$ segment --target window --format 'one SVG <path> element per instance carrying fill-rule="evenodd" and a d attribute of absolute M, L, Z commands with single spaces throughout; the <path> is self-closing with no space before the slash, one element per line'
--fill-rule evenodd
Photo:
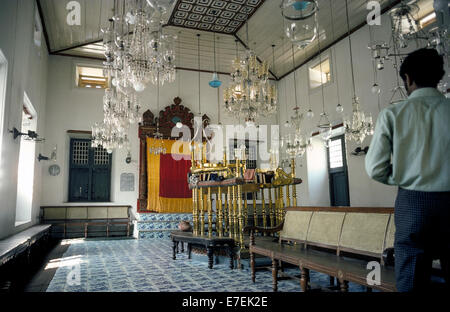
<path fill-rule="evenodd" d="M 5 105 L 6 89 L 7 73 L 7 69 L 8 65 L 6 59 L 3 54 L 1 50 L 0 51 L 0 168 L 1 168 L 2 146 L 3 131 L 4 121 L 4 111 Z"/>
<path fill-rule="evenodd" d="M 322 59 L 322 62 L 315 63 L 313 66 L 309 67 L 309 73 L 310 89 L 314 89 L 321 86 L 322 84 L 326 85 L 328 83 L 332 81 L 330 57 L 329 55 L 324 59 Z"/>
<path fill-rule="evenodd" d="M 250 142 L 249 140 L 245 140 L 246 151 L 246 168 L 249 169 L 256 169 L 257 165 L 257 163 L 256 146 L 254 142 Z M 230 164 L 234 164 L 236 163 L 235 156 L 235 149 L 236 149 L 243 143 L 240 143 L 238 147 L 238 140 L 234 140 L 230 142 L 229 150 L 230 148 L 229 160 Z"/>
<path fill-rule="evenodd" d="M 329 146 L 329 155 L 330 169 L 334 169 L 343 167 L 344 163 L 343 160 L 342 139 L 332 140 Z"/>
<path fill-rule="evenodd" d="M 16 226 L 27 223 L 31 221 L 32 205 L 34 182 L 35 162 L 36 142 L 30 140 L 25 137 L 20 137 L 20 146 L 18 170 L 17 192 L 16 205 Z M 24 93 L 22 116 L 21 132 L 26 133 L 29 131 L 36 131 L 37 125 L 37 114 L 27 95 Z"/>
<path fill-rule="evenodd" d="M 421 19 L 420 19 L 419 23 L 421 28 L 424 28 L 436 22 L 436 14 L 433 10 L 433 12 L 427 15 Z"/>
<path fill-rule="evenodd" d="M 69 184 L 69 202 L 110 202 L 111 173 L 112 155 L 107 153 L 105 149 L 91 147 L 91 140 L 87 139 L 71 139 L 70 148 L 70 161 Z"/>
<path fill-rule="evenodd" d="M 104 89 L 108 88 L 108 78 L 104 76 L 103 69 L 99 67 L 79 66 L 78 64 L 76 67 L 76 84 L 78 87 L 85 88 Z"/>

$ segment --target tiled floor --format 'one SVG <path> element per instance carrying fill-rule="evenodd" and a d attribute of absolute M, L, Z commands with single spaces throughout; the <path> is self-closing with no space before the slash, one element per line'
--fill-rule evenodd
<path fill-rule="evenodd" d="M 50 261 L 47 266 L 48 269 L 58 267 L 55 274 L 48 287 L 47 292 L 213 292 L 272 292 L 272 277 L 270 271 L 258 271 L 256 283 L 251 282 L 249 269 L 237 270 L 230 270 L 227 265 L 215 265 L 213 271 L 207 269 L 207 262 L 187 259 L 186 254 L 179 254 L 176 261 L 172 260 L 171 240 L 165 239 L 159 239 L 137 240 L 133 239 L 119 240 L 71 240 L 63 241 L 62 244 L 71 244 L 61 258 Z M 294 280 L 283 280 L 279 282 L 279 292 L 300 292 L 299 283 Z M 327 286 L 329 280 L 327 276 L 317 273 L 311 272 L 311 282 L 323 286 Z M 358 285 L 350 284 L 350 291 L 364 291 L 365 289 Z M 289 269 L 296 273 L 297 269 Z"/>

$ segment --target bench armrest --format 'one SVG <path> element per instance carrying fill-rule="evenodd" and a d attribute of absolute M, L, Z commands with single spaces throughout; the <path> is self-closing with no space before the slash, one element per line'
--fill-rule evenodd
<path fill-rule="evenodd" d="M 248 226 L 244 227 L 243 232 L 243 233 L 250 232 L 250 234 L 254 233 L 256 231 L 263 233 L 275 233 L 280 231 L 283 229 L 284 221 L 277 226 L 275 227 L 264 227 L 252 226 Z"/>
<path fill-rule="evenodd" d="M 250 226 L 246 226 L 242 231 L 243 233 L 250 232 L 250 244 L 251 246 L 255 245 L 255 234 L 254 236 L 255 231 L 258 231 L 262 233 L 275 233 L 281 231 L 283 227 L 284 223 L 284 221 L 275 227 L 266 227 Z"/>

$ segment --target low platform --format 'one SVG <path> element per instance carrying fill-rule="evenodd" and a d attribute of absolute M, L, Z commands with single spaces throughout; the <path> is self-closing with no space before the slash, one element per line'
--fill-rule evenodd
<path fill-rule="evenodd" d="M 213 269 L 213 256 L 215 249 L 223 248 L 227 249 L 230 260 L 230 269 L 234 269 L 234 248 L 235 244 L 233 238 L 223 237 L 218 237 L 196 236 L 192 232 L 172 231 L 170 236 L 173 243 L 173 260 L 176 260 L 176 255 L 178 250 L 178 246 L 181 241 L 182 245 L 182 251 L 184 251 L 184 243 L 187 243 L 187 250 L 189 259 L 191 258 L 191 254 L 192 246 L 200 246 L 206 248 L 207 252 L 208 260 L 208 265 L 209 269 Z"/>

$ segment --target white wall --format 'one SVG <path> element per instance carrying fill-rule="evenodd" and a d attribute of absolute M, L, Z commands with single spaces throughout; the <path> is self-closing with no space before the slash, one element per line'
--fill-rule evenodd
<path fill-rule="evenodd" d="M 102 63 L 83 59 L 58 56 L 50 56 L 47 95 L 46 135 L 45 150 L 48 155 L 54 146 L 58 147 L 57 163 L 61 168 L 61 174 L 55 177 L 49 175 L 47 169 L 52 163 L 48 162 L 44 164 L 42 198 L 42 205 L 56 205 L 67 204 L 68 194 L 69 153 L 70 141 L 66 130 L 84 130 L 90 131 L 93 124 L 103 119 L 103 109 L 102 98 L 104 94 L 103 90 L 81 88 L 75 87 L 75 64 L 100 65 Z M 138 195 L 139 145 L 137 125 L 130 130 L 131 151 L 133 161 L 130 165 L 125 163 L 126 150 L 116 150 L 113 154 L 112 179 L 112 192 L 111 201 L 115 204 L 123 204 L 132 205 L 135 212 Z M 178 96 L 183 100 L 182 104 L 191 109 L 194 114 L 198 113 L 198 73 L 190 71 L 179 71 L 175 83 L 163 85 L 160 90 L 160 110 L 173 103 L 173 99 Z M 218 120 L 217 90 L 209 87 L 208 83 L 213 74 L 201 73 L 201 112 L 209 116 L 214 125 Z M 150 84 L 143 93 L 139 95 L 142 108 L 142 113 L 149 109 L 156 115 L 157 114 L 156 87 Z M 120 173 L 135 173 L 135 192 L 120 192 Z M 224 112 L 223 99 L 223 87 L 228 85 L 228 76 L 220 75 L 223 84 L 219 91 L 222 124 L 236 124 L 238 122 Z M 262 121 L 262 123 L 275 124 L 275 117 Z"/>
<path fill-rule="evenodd" d="M 45 122 L 45 115 L 47 72 L 47 54 L 44 39 L 40 49 L 33 44 L 33 31 L 35 8 L 35 0 L 2 0 L 0 14 L 0 48 L 8 61 L 8 69 L 3 131 L 0 170 L 0 239 L 22 230 L 38 222 L 41 187 L 41 166 L 36 159 L 33 189 L 32 212 L 32 222 L 15 227 L 16 211 L 17 177 L 20 142 L 19 138 L 14 140 L 12 134 L 7 132 L 14 127 L 20 129 L 24 94 L 25 91 L 37 112 L 38 119 L 37 130 L 38 134 L 42 134 Z M 36 144 L 36 156 L 41 151 L 42 145 Z"/>
<path fill-rule="evenodd" d="M 350 198 L 351 206 L 379 206 L 392 207 L 394 204 L 397 188 L 383 185 L 369 179 L 366 173 L 364 163 L 364 157 L 360 156 L 356 157 L 349 154 L 359 145 L 350 141 L 347 146 Z M 334 81 L 324 87 L 325 109 L 334 125 L 342 123 L 342 114 L 336 113 L 336 107 L 338 103 L 337 93 L 336 72 L 338 76 L 340 101 L 344 108 L 344 114 L 350 114 L 352 109 L 352 87 L 351 70 L 348 38 L 345 38 L 323 53 L 323 55 L 331 50 L 333 61 Z M 366 25 L 351 35 L 356 87 L 356 93 L 360 100 L 362 110 L 371 113 L 375 121 L 379 112 L 377 96 L 370 91 L 374 81 L 374 77 L 370 50 L 368 48 L 370 37 L 369 27 Z M 303 179 L 304 183 L 297 188 L 300 195 L 300 205 L 329 205 L 328 181 L 323 180 L 327 173 L 323 171 L 326 167 L 325 149 L 317 147 L 317 142 L 315 142 L 313 151 L 308 151 L 308 156 L 297 163 L 297 175 Z M 305 119 L 302 129 L 306 135 L 316 131 L 322 109 L 322 95 L 321 88 L 310 92 L 308 88 L 308 68 L 318 60 L 314 59 L 297 70 L 298 97 L 301 111 L 305 113 Z M 279 81 L 281 112 L 280 122 L 282 126 L 290 115 L 295 104 L 294 100 L 293 73 Z M 378 72 L 378 83 L 382 90 L 380 98 L 380 109 L 387 107 L 392 94 L 391 90 L 396 84 L 396 74 L 391 62 L 387 62 L 384 70 Z M 381 26 L 375 26 L 373 32 L 375 40 L 390 41 L 390 22 L 387 16 L 383 14 Z M 310 104 L 315 115 L 311 121 L 306 117 L 306 112 L 309 108 Z M 363 143 L 363 147 L 370 145 L 371 137 L 367 137 Z M 411 44 L 409 51 L 417 49 L 416 44 Z M 287 129 L 281 126 L 281 131 L 283 135 L 287 133 Z M 318 164 L 319 158 L 324 164 Z"/>

